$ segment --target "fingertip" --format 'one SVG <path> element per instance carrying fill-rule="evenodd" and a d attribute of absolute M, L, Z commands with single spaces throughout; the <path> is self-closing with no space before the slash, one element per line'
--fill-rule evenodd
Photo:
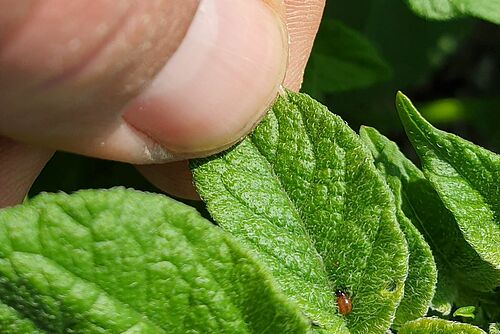
<path fill-rule="evenodd" d="M 202 0 L 184 40 L 176 52 L 146 90 L 127 107 L 124 117 L 132 126 L 152 138 L 168 151 L 170 155 L 179 155 L 185 157 L 205 155 L 224 149 L 248 133 L 263 115 L 274 99 L 285 74 L 287 62 L 288 42 L 286 31 L 279 14 L 267 3 L 259 1 Z"/>

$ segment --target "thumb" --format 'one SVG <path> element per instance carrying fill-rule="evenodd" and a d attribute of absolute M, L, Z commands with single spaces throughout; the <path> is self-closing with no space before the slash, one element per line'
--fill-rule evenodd
<path fill-rule="evenodd" d="M 156 139 L 174 155 L 203 155 L 229 146 L 250 131 L 275 97 L 286 70 L 286 38 L 278 16 L 262 1 L 207 0 L 202 1 L 184 40 L 176 52 L 145 92 L 128 106 L 124 118 L 138 129 Z"/>
<path fill-rule="evenodd" d="M 285 73 L 287 56 L 287 36 L 280 16 L 281 0 L 201 0 L 193 12 L 189 10 L 196 1 L 186 0 L 129 1 L 121 3 L 123 18 L 114 20 L 109 33 L 102 33 L 108 27 L 99 19 L 117 10 L 110 5 L 98 7 L 96 3 L 115 3 L 108 0 L 77 0 L 69 6 L 62 0 L 51 0 L 42 3 L 29 14 L 30 20 L 0 43 L 7 43 L 0 51 L 0 98 L 4 103 L 0 133 L 16 140 L 92 156 L 140 164 L 165 162 L 213 153 L 227 147 L 246 134 L 259 119 L 274 98 Z M 38 35 L 51 39 L 51 48 L 35 48 Z M 92 40 L 97 37 L 78 35 L 93 28 L 101 33 L 98 43 Z M 71 56 L 89 44 L 94 45 L 81 57 Z M 64 13 L 67 7 L 75 7 L 77 3 L 84 3 L 74 13 Z M 79 17 L 79 26 L 72 30 L 72 15 Z M 49 3 L 55 8 L 43 10 Z M 38 27 L 30 27 L 39 19 Z M 179 31 L 186 31 L 178 40 Z M 82 21 L 86 13 L 89 21 Z M 55 67 L 56 75 L 50 74 Z"/>

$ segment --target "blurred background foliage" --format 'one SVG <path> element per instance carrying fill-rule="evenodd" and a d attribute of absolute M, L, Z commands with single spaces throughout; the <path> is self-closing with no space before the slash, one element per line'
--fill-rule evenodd
<path fill-rule="evenodd" d="M 448 0 L 328 0 L 324 17 L 306 72 L 302 90 L 327 105 L 331 111 L 341 116 L 356 132 L 361 124 L 373 126 L 399 144 L 411 159 L 416 157 L 410 148 L 394 107 L 395 93 L 400 90 L 410 97 L 427 119 L 439 128 L 459 135 L 500 154 L 500 25 L 500 8 L 487 7 L 497 0 L 478 0 L 474 2 L 463 0 L 454 0 L 454 3 L 473 3 L 470 8 L 466 6 L 453 7 Z M 107 188 L 119 185 L 143 190 L 156 191 L 132 166 L 120 163 L 98 160 L 65 153 L 57 153 L 38 178 L 30 192 L 31 196 L 42 191 L 56 192 L 61 191 L 69 192 L 87 188 Z"/>
<path fill-rule="evenodd" d="M 406 152 L 411 154 L 394 107 L 395 93 L 400 90 L 410 97 L 427 119 L 443 130 L 450 131 L 496 152 L 500 152 L 500 132 L 496 130 L 500 122 L 500 27 L 490 22 L 457 14 L 458 18 L 442 21 L 430 20 L 415 14 L 404 1 L 386 0 L 367 0 L 357 1 L 337 0 L 328 2 L 323 21 L 306 74 L 303 90 L 321 101 L 347 121 L 355 131 L 362 125 L 373 126 L 400 144 Z M 332 36 L 342 35 L 340 46 Z M 343 71 L 337 67 L 349 68 L 349 73 Z M 333 65 L 327 70 L 329 61 Z M 350 43 L 344 42 L 343 38 L 348 39 Z M 496 10 L 500 16 L 500 8 Z"/>

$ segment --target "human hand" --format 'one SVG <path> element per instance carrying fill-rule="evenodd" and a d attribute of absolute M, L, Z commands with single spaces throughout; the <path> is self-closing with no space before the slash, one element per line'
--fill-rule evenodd
<path fill-rule="evenodd" d="M 158 187 L 174 195 L 191 198 L 196 196 L 185 159 L 211 154 L 228 147 L 249 132 L 258 121 L 275 97 L 280 84 L 294 90 L 299 88 L 324 6 L 324 0 L 258 0 L 153 0 L 149 1 L 79 0 L 6 0 L 0 4 L 0 207 L 17 204 L 22 201 L 33 181 L 55 150 L 64 150 L 84 155 L 136 164 L 141 172 Z"/>

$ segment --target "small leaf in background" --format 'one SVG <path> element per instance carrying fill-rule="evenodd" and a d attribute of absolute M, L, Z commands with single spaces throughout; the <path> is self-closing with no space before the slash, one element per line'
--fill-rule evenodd
<path fill-rule="evenodd" d="M 454 18 L 462 15 L 460 11 L 453 5 L 452 0 L 406 0 L 409 7 L 416 13 L 426 18 L 434 19 L 439 20 L 445 20 Z"/>
<path fill-rule="evenodd" d="M 474 317 L 469 319 L 461 318 L 462 321 L 475 325 L 486 330 L 491 322 L 496 322 L 500 321 L 500 289 L 496 289 L 496 293 L 485 293 L 462 290 L 460 296 L 461 297 L 457 306 L 464 307 L 471 306 L 475 306 Z"/>
<path fill-rule="evenodd" d="M 444 205 L 439 196 L 421 171 L 408 159 L 401 152 L 396 144 L 385 137 L 372 128 L 364 127 L 361 132 L 364 141 L 370 143 L 369 147 L 375 159 L 375 164 L 391 179 L 396 178 L 401 181 L 402 208 L 404 213 L 424 236 L 427 242 L 431 246 L 438 271 L 438 278 L 435 295 L 432 301 L 432 308 L 442 314 L 447 316 L 451 312 L 453 305 L 458 303 L 467 305 L 478 302 L 478 297 L 483 303 L 496 298 L 483 293 L 478 293 L 477 289 L 488 291 L 495 287 L 490 278 L 496 276 L 496 271 L 487 263 L 481 260 L 479 256 L 465 240 L 452 214 Z"/>
<path fill-rule="evenodd" d="M 424 118 L 432 124 L 437 125 L 448 126 L 452 123 L 460 125 L 468 130 L 466 135 L 473 136 L 476 145 L 479 141 L 480 145 L 497 152 L 500 148 L 500 133 L 497 125 L 500 124 L 500 113 L 496 112 L 500 109 L 500 97 L 488 98 L 483 97 L 481 98 L 450 98 L 440 99 L 424 103 L 418 106 L 418 110 Z"/>
<path fill-rule="evenodd" d="M 474 306 L 465 306 L 457 309 L 453 314 L 454 317 L 459 317 L 457 316 L 469 318 L 475 319 L 475 315 L 474 313 L 476 309 Z"/>
<path fill-rule="evenodd" d="M 417 319 L 426 315 L 429 306 L 434 295 L 437 278 L 436 265 L 430 248 L 422 235 L 414 225 L 418 224 L 417 222 L 413 223 L 408 219 L 402 209 L 404 192 L 401 177 L 402 179 L 401 171 L 396 168 L 392 163 L 391 159 L 397 159 L 400 153 L 391 146 L 387 138 L 384 137 L 373 128 L 365 127 L 360 128 L 360 136 L 363 142 L 373 155 L 374 163 L 389 186 L 394 196 L 396 205 L 399 224 L 405 235 L 408 244 L 409 252 L 409 269 L 408 276 L 405 282 L 404 296 L 397 310 L 392 327 L 395 330 L 408 321 Z M 392 153 L 390 149 L 394 149 Z"/>
<path fill-rule="evenodd" d="M 192 162 L 195 183 L 214 220 L 256 253 L 269 268 L 285 293 L 303 308 L 305 314 L 329 333 L 340 332 L 344 318 L 351 333 L 385 333 L 389 327 L 401 298 L 407 271 L 408 252 L 404 236 L 397 223 L 394 204 L 389 190 L 371 162 L 371 158 L 358 137 L 339 117 L 332 114 L 323 106 L 306 95 L 291 93 L 279 98 L 269 113 L 252 134 L 235 147 L 217 156 Z M 341 318 L 337 313 L 334 293 L 335 289 L 346 289 L 353 302 L 352 312 Z"/>
<path fill-rule="evenodd" d="M 316 95 L 327 93 L 337 92 L 367 87 L 375 83 L 388 80 L 391 75 L 391 70 L 368 40 L 361 34 L 334 20 L 323 20 L 313 50 L 304 79 L 304 90 Z"/>
<path fill-rule="evenodd" d="M 487 333 L 477 327 L 467 324 L 450 321 L 434 318 L 422 318 L 408 323 L 402 326 L 398 332 L 398 334 L 485 334 Z"/>
<path fill-rule="evenodd" d="M 306 333 L 309 325 L 296 306 L 290 303 L 276 288 L 268 273 L 232 239 L 199 215 L 194 209 L 163 196 L 116 188 L 108 191 L 83 191 L 73 194 L 41 195 L 23 205 L 0 211 L 0 333 L 24 334 L 31 333 L 268 333 Z"/>
<path fill-rule="evenodd" d="M 446 207 L 452 212 L 465 239 L 479 255 L 483 261 L 491 266 L 490 275 L 482 279 L 483 283 L 487 282 L 486 287 L 477 286 L 490 290 L 500 285 L 500 156 L 452 134 L 441 131 L 433 127 L 419 114 L 408 98 L 399 92 L 396 104 L 405 129 L 411 142 L 421 159 L 425 176 L 436 190 Z"/>
<path fill-rule="evenodd" d="M 435 82 L 434 76 L 437 70 L 441 69 L 450 61 L 450 57 L 462 44 L 466 38 L 470 38 L 475 20 L 429 21 L 415 15 L 403 1 L 385 0 L 370 0 L 363 2 L 363 6 L 348 0 L 326 1 L 325 14 L 326 19 L 339 21 L 365 38 L 371 44 L 390 69 L 392 74 L 389 81 L 376 83 L 366 88 L 323 94 L 311 89 L 307 81 L 309 66 L 306 70 L 306 83 L 303 87 L 303 91 L 325 103 L 333 111 L 344 119 L 354 129 L 366 124 L 376 127 L 380 132 L 393 134 L 402 128 L 397 114 L 393 112 L 395 90 L 408 89 L 414 90 L 429 86 L 430 82 Z M 321 26 L 318 34 L 328 34 L 327 29 Z M 470 78 L 470 68 L 467 72 L 467 78 Z M 317 49 L 313 48 L 312 59 Z M 433 95 L 438 93 L 433 90 Z"/>
<path fill-rule="evenodd" d="M 500 25 L 500 0 L 406 0 L 410 8 L 416 13 L 426 18 L 440 20 L 445 20 L 463 16 L 470 16 L 486 20 Z"/>

